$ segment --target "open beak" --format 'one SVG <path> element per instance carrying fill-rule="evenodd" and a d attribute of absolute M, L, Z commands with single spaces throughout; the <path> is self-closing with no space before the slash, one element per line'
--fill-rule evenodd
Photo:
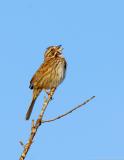
<path fill-rule="evenodd" d="M 63 49 L 62 45 L 58 45 L 57 47 L 59 52 L 60 52 L 60 54 Z"/>

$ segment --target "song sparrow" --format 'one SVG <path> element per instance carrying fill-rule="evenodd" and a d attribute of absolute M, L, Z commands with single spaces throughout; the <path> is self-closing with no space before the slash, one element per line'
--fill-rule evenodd
<path fill-rule="evenodd" d="M 30 82 L 30 84 L 29 88 L 32 89 L 33 89 L 33 94 L 32 101 L 28 110 L 26 114 L 26 120 L 28 120 L 29 119 L 35 102 L 38 96 L 43 89 L 45 90 L 50 89 L 50 90 L 54 89 L 55 90 L 58 85 L 63 81 L 65 77 L 65 73 L 67 64 L 65 59 L 62 55 L 62 49 L 63 49 L 61 45 L 57 46 L 52 46 L 48 47 L 44 55 L 44 61 L 42 65 L 40 67 L 36 72 L 32 78 Z"/>

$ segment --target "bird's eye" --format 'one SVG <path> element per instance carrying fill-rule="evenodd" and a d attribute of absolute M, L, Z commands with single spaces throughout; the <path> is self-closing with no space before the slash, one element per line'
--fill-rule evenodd
<path fill-rule="evenodd" d="M 52 52 L 55 50 L 52 48 L 51 51 Z"/>
<path fill-rule="evenodd" d="M 45 58 L 50 58 L 54 57 L 55 53 L 55 49 L 50 47 L 49 47 L 46 52 L 45 54 Z"/>
<path fill-rule="evenodd" d="M 50 51 L 51 55 L 54 55 L 55 50 L 52 48 Z"/>

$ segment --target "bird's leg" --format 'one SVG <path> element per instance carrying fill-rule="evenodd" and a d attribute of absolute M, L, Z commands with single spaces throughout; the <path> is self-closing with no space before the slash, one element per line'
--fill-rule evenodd
<path fill-rule="evenodd" d="M 50 93 L 50 91 L 49 93 L 47 89 L 44 89 L 44 90 L 49 97 Z"/>
<path fill-rule="evenodd" d="M 48 97 L 51 96 L 51 90 L 49 91 L 46 89 L 44 89 L 46 93 L 48 96 Z M 52 96 L 51 99 L 52 100 L 53 100 Z"/>
<path fill-rule="evenodd" d="M 52 90 L 51 88 L 49 92 L 47 89 L 44 89 L 47 95 L 50 96 L 51 96 L 51 101 L 53 99 L 52 96 L 55 91 L 56 88 L 52 88 Z"/>
<path fill-rule="evenodd" d="M 54 93 L 56 89 L 57 88 L 52 88 L 51 90 L 50 88 L 50 93 L 52 99 L 52 96 Z"/>

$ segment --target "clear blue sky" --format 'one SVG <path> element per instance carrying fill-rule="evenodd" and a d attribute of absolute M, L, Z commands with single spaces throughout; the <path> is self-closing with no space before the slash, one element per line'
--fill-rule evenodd
<path fill-rule="evenodd" d="M 23 150 L 18 141 L 22 140 L 25 143 L 29 136 L 31 121 L 25 121 L 25 114 L 31 99 L 32 91 L 28 88 L 30 79 L 43 60 L 43 53 L 46 47 L 59 44 L 63 45 L 65 51 L 63 51 L 68 63 L 68 68 L 65 81 L 59 86 L 54 96 L 54 99 L 49 106 L 44 118 L 51 118 L 66 111 L 76 105 L 82 102 L 95 94 L 96 99 L 87 104 L 84 108 L 80 109 L 68 116 L 52 123 L 46 124 L 40 128 L 36 137 L 33 145 L 27 156 L 27 159 L 38 160 L 44 159 L 59 160 L 67 159 L 76 160 L 124 160 L 124 1 L 118 0 L 66 0 L 60 1 L 54 0 L 50 1 L 46 0 L 23 0 L 19 1 L 13 0 L 5 0 L 0 2 L 0 48 L 1 98 L 0 133 L 1 159 L 10 159 L 14 160 L 18 159 Z M 40 111 L 41 105 L 43 101 L 43 93 L 42 93 L 35 106 L 31 119 L 36 119 Z"/>

